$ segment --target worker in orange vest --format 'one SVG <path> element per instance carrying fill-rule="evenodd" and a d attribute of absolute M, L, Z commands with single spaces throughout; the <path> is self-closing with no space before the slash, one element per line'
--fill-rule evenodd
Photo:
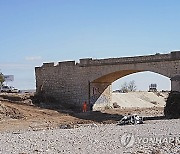
<path fill-rule="evenodd" d="M 83 112 L 87 112 L 87 105 L 86 100 L 83 104 Z"/>

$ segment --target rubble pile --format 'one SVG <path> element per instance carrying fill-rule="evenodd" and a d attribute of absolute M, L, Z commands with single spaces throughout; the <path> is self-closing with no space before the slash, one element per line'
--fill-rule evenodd
<path fill-rule="evenodd" d="M 7 118 L 16 119 L 20 119 L 24 117 L 24 116 L 18 109 L 4 105 L 5 104 L 0 104 L 0 120 L 7 119 Z"/>
<path fill-rule="evenodd" d="M 6 101 L 14 103 L 18 103 L 22 104 L 33 105 L 32 102 L 33 95 L 31 94 L 21 94 L 7 93 L 1 93 L 0 96 L 0 101 Z"/>

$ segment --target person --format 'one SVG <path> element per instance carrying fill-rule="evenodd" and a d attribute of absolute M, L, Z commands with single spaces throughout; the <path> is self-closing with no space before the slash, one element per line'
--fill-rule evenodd
<path fill-rule="evenodd" d="M 87 112 L 87 105 L 86 100 L 83 104 L 83 112 Z"/>

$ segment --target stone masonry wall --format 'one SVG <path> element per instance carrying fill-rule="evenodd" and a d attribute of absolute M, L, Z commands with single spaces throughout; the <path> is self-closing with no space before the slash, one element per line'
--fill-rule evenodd
<path fill-rule="evenodd" d="M 84 68 L 81 69 L 80 67 L 76 66 L 74 61 L 74 65 L 69 65 L 69 62 L 65 62 L 60 65 L 55 66 L 47 64 L 43 64 L 43 66 L 39 68 L 36 68 L 37 91 L 38 92 L 43 91 L 43 92 L 46 96 L 50 96 L 53 97 L 61 103 L 66 103 L 75 105 L 79 105 L 83 101 L 88 101 L 88 99 L 87 95 L 82 94 L 84 93 L 88 93 L 88 82 L 85 77 L 85 71 L 83 71 Z M 81 76 L 78 72 L 79 72 L 83 73 L 82 74 Z M 84 96 L 84 97 L 81 96 L 85 95 Z"/>

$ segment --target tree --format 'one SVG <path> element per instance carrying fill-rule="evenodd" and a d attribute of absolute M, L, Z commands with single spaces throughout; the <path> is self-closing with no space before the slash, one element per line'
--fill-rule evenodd
<path fill-rule="evenodd" d="M 124 93 L 128 92 L 128 86 L 127 82 L 124 82 L 121 86 L 120 91 Z"/>
<path fill-rule="evenodd" d="M 121 85 L 121 89 L 120 90 L 125 93 L 128 92 L 136 91 L 136 87 L 134 79 L 133 81 L 128 82 L 130 83 L 125 82 Z"/>
<path fill-rule="evenodd" d="M 136 91 L 136 87 L 137 88 L 135 84 L 135 81 L 133 80 L 129 82 L 128 86 L 128 90 L 131 91 Z"/>
<path fill-rule="evenodd" d="M 1 87 L 4 81 L 5 81 L 4 77 L 2 73 L 0 73 L 0 85 Z"/>

